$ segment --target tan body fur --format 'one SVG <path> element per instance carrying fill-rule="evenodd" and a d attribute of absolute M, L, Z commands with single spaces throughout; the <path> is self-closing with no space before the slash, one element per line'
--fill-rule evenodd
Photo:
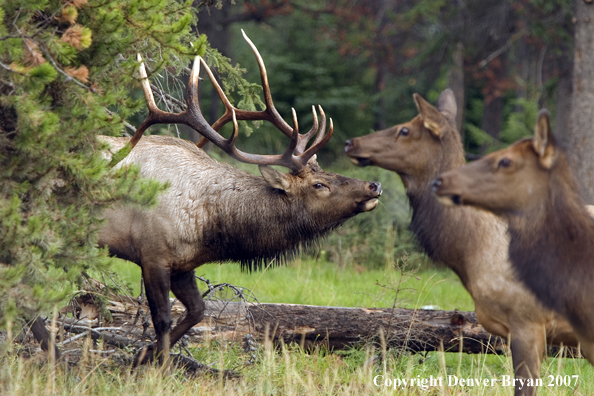
<path fill-rule="evenodd" d="M 533 295 L 517 278 L 508 259 L 509 239 L 506 222 L 492 214 L 469 207 L 446 208 L 437 201 L 431 192 L 430 183 L 441 172 L 461 167 L 465 164 L 464 153 L 459 134 L 455 127 L 456 106 L 451 90 L 446 90 L 440 97 L 436 108 L 416 94 L 415 99 L 420 114 L 409 122 L 365 136 L 348 141 L 345 147 L 346 152 L 358 165 L 373 165 L 397 172 L 405 185 L 413 212 L 411 228 L 430 258 L 449 267 L 456 272 L 474 300 L 477 318 L 487 331 L 504 338 L 510 337 L 515 373 L 518 378 L 539 377 L 546 342 L 576 345 L 577 341 L 568 323 L 560 316 L 542 306 Z M 536 389 L 516 386 L 516 394 L 532 394 Z"/>
<path fill-rule="evenodd" d="M 579 190 L 564 153 L 555 143 L 551 130 L 548 113 L 542 110 L 535 129 L 535 138 L 521 140 L 508 148 L 491 154 L 462 168 L 443 173 L 433 183 L 433 189 L 441 201 L 449 205 L 469 205 L 493 212 L 509 223 L 510 240 L 509 254 L 514 272 L 544 305 L 554 310 L 569 321 L 586 357 L 594 364 L 594 282 L 593 257 L 594 221 L 591 217 L 592 207 L 584 206 Z"/>

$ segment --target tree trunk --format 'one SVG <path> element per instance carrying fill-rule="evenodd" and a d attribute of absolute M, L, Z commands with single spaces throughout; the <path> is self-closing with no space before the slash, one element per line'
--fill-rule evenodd
<path fill-rule="evenodd" d="M 479 325 L 474 312 L 418 310 L 407 309 L 322 307 L 318 306 L 283 304 L 262 304 L 261 307 L 250 307 L 249 311 L 254 320 L 256 332 L 260 337 L 267 334 L 277 341 L 282 340 L 286 343 L 297 343 L 308 349 L 320 344 L 330 349 L 342 349 L 370 341 L 379 345 L 383 343 L 389 348 L 401 348 L 414 352 L 443 350 L 452 352 L 479 353 L 501 353 L 505 348 L 503 341 L 487 332 Z"/>
<path fill-rule="evenodd" d="M 575 28 L 575 50 L 574 61 L 572 107 L 569 125 L 570 142 L 569 153 L 571 163 L 576 172 L 579 181 L 587 204 L 594 203 L 594 74 L 594 3 L 590 0 L 577 0 L 575 14 L 576 23 Z"/>
<path fill-rule="evenodd" d="M 481 128 L 491 136 L 499 140 L 499 134 L 501 129 L 503 108 L 504 102 L 503 97 L 494 97 L 489 102 L 485 101 L 482 123 Z"/>
<path fill-rule="evenodd" d="M 568 56 L 562 56 L 559 60 L 559 68 L 560 72 L 557 87 L 557 91 L 555 103 L 555 115 L 554 134 L 556 138 L 563 146 L 568 147 L 569 141 L 568 131 L 570 118 L 572 90 L 572 67 L 573 69 L 572 59 Z"/>
<path fill-rule="evenodd" d="M 376 78 L 374 83 L 376 92 L 379 93 L 378 97 L 374 111 L 374 123 L 373 127 L 375 131 L 384 130 L 387 126 L 385 115 L 386 106 L 384 97 L 382 93 L 385 91 L 387 73 L 387 69 L 386 65 L 382 62 L 377 65 L 377 69 Z"/>
<path fill-rule="evenodd" d="M 374 83 L 375 91 L 379 94 L 374 111 L 374 123 L 373 127 L 376 131 L 385 129 L 387 126 L 385 115 L 386 115 L 386 103 L 383 93 L 386 88 L 386 83 L 388 75 L 388 67 L 386 63 L 388 61 L 382 57 L 383 51 L 379 50 L 379 56 L 376 55 L 375 61 L 377 65 L 376 78 Z M 375 17 L 375 22 L 377 27 L 376 32 L 376 41 L 378 44 L 379 48 L 384 48 L 388 45 L 387 40 L 383 33 L 384 28 L 388 22 L 386 15 L 388 8 L 388 0 L 382 0 L 377 2 L 376 1 L 377 11 Z"/>

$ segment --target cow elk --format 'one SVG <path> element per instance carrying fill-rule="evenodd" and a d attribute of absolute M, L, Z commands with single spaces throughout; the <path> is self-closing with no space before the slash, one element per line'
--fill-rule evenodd
<path fill-rule="evenodd" d="M 515 373 L 517 381 L 515 390 L 516 394 L 533 394 L 536 388 L 528 386 L 531 379 L 539 377 L 546 342 L 562 342 L 566 345 L 577 345 L 570 327 L 563 319 L 541 305 L 515 275 L 508 258 L 509 239 L 505 222 L 492 214 L 467 207 L 446 208 L 437 201 L 431 190 L 431 181 L 442 172 L 458 168 L 465 164 L 464 150 L 454 121 L 457 109 L 452 91 L 448 89 L 441 94 L 435 108 L 416 93 L 413 97 L 419 114 L 410 121 L 387 129 L 347 141 L 345 151 L 355 164 L 362 166 L 373 165 L 398 173 L 405 187 L 412 210 L 411 228 L 425 252 L 434 261 L 450 268 L 457 274 L 474 300 L 477 317 L 486 330 L 505 339 L 510 338 Z"/>
<path fill-rule="evenodd" d="M 319 123 L 314 109 L 314 126 L 308 133 L 300 134 L 297 127 L 290 127 L 278 114 L 273 105 L 263 63 L 253 44 L 248 40 L 259 63 L 267 109 L 263 111 L 249 112 L 233 108 L 207 69 L 227 111 L 212 127 L 204 119 L 200 111 L 197 94 L 200 64 L 205 64 L 200 57 L 196 58 L 188 86 L 186 111 L 178 114 L 166 113 L 157 108 L 142 65 L 141 72 L 144 76 L 143 87 L 150 114 L 137 130 L 140 135 L 150 125 L 157 123 L 179 123 L 188 125 L 239 161 L 258 164 L 262 177 L 256 176 L 215 160 L 191 142 L 167 136 L 132 137 L 138 142 L 129 154 L 118 166 L 139 165 L 142 176 L 169 183 L 169 188 L 160 196 L 158 205 L 152 209 L 129 206 L 118 206 L 106 212 L 106 223 L 100 231 L 100 245 L 107 246 L 111 254 L 138 264 L 141 268 L 157 340 L 156 345 L 145 348 L 135 357 L 135 365 L 150 361 L 157 354 L 161 360 L 169 356 L 169 349 L 193 326 L 203 319 L 205 306 L 197 285 L 194 269 L 206 263 L 236 261 L 249 266 L 295 253 L 357 214 L 375 209 L 381 192 L 381 185 L 326 172 L 318 166 L 315 155 L 328 141 L 332 133 L 332 121 L 326 134 L 326 117 L 320 108 L 321 118 Z M 269 121 L 291 139 L 287 149 L 282 155 L 261 155 L 245 153 L 234 146 L 238 135 L 236 118 Z M 183 320 L 170 331 L 171 322 L 169 296 L 170 291 L 186 306 L 187 312 Z M 130 140 L 126 138 L 102 137 L 114 154 Z M 231 120 L 234 125 L 233 135 L 227 140 L 216 131 Z M 279 172 L 268 165 L 279 165 L 290 169 L 290 173 Z M 306 149 L 307 142 L 317 133 L 315 141 Z"/>
<path fill-rule="evenodd" d="M 449 205 L 469 205 L 492 212 L 508 222 L 510 238 L 509 256 L 515 271 L 521 280 L 545 306 L 557 312 L 568 320 L 579 340 L 586 358 L 594 365 L 594 243 L 594 221 L 590 216 L 592 207 L 585 207 L 576 180 L 573 175 L 564 152 L 556 143 L 551 130 L 548 112 L 542 109 L 538 117 L 533 138 L 520 140 L 508 148 L 491 154 L 462 168 L 444 173 L 433 182 L 433 189 L 441 201 Z"/>

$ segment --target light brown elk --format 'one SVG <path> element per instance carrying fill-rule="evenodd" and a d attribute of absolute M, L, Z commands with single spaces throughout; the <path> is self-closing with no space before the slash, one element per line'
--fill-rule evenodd
<path fill-rule="evenodd" d="M 120 206 L 108 211 L 106 224 L 100 232 L 100 244 L 109 247 L 110 253 L 138 264 L 141 269 L 157 339 L 156 348 L 152 346 L 137 355 L 135 364 L 145 363 L 156 354 L 167 357 L 169 349 L 193 326 L 203 319 L 204 303 L 197 287 L 194 269 L 206 263 L 236 261 L 249 265 L 295 253 L 357 214 L 375 209 L 381 192 L 381 185 L 323 171 L 317 164 L 314 154 L 325 145 L 332 133 L 332 122 L 326 135 L 326 118 L 322 111 L 319 124 L 314 110 L 314 126 L 308 133 L 302 134 L 284 122 L 274 109 L 263 63 L 253 46 L 260 65 L 267 109 L 263 112 L 250 112 L 234 109 L 213 79 L 227 111 L 215 125 L 219 128 L 226 122 L 233 121 L 235 129 L 231 138 L 225 139 L 202 118 L 197 97 L 198 76 L 201 59 L 196 59 L 188 87 L 187 111 L 179 114 L 163 113 L 155 104 L 148 81 L 144 80 L 143 86 L 150 111 L 149 117 L 139 128 L 140 133 L 153 123 L 182 123 L 190 126 L 238 160 L 258 164 L 262 177 L 256 176 L 215 160 L 191 142 L 167 136 L 144 136 L 119 166 L 139 164 L 142 176 L 170 183 L 170 187 L 160 198 L 157 208 L 147 210 L 138 207 Z M 283 155 L 259 155 L 245 153 L 236 148 L 237 126 L 234 113 L 238 118 L 269 120 L 292 139 Z M 171 322 L 169 300 L 169 290 L 188 308 L 185 318 L 170 331 Z M 114 152 L 124 146 L 128 138 L 103 137 Z M 267 165 L 280 165 L 290 169 L 290 174 L 277 171 Z M 307 141 L 317 132 L 318 136 L 310 147 L 306 149 Z"/>
<path fill-rule="evenodd" d="M 504 221 L 489 213 L 468 207 L 446 208 L 437 201 L 430 188 L 430 182 L 442 172 L 463 166 L 465 162 L 463 146 L 454 121 L 457 109 L 452 91 L 448 89 L 441 94 L 435 108 L 416 93 L 413 97 L 419 112 L 411 121 L 346 142 L 345 151 L 355 164 L 378 166 L 398 173 L 405 187 L 412 209 L 411 228 L 420 244 L 431 259 L 452 269 L 460 278 L 474 300 L 477 317 L 486 330 L 498 336 L 511 338 L 511 347 L 516 378 L 525 380 L 539 376 L 546 340 L 574 345 L 576 341 L 568 324 L 559 316 L 544 308 L 515 276 L 508 258 L 509 238 L 506 233 L 507 226 Z M 532 394 L 536 389 L 516 380 L 516 394 Z"/>
<path fill-rule="evenodd" d="M 477 161 L 458 169 L 443 173 L 433 183 L 433 189 L 441 201 L 449 205 L 469 205 L 495 213 L 508 222 L 510 238 L 509 255 L 515 271 L 521 280 L 537 297 L 544 305 L 556 311 L 570 322 L 581 344 L 585 356 L 594 364 L 594 243 L 594 220 L 590 217 L 591 207 L 585 207 L 565 154 L 556 144 L 551 130 L 548 112 L 541 110 L 537 121 L 533 138 L 521 140 L 508 148 L 488 155 Z"/>

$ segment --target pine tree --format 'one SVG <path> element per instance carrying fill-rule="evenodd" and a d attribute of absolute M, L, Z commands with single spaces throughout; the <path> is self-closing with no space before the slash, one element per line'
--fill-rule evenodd
<path fill-rule="evenodd" d="M 196 38 L 192 31 L 196 13 L 190 1 L 142 0 L 101 0 L 95 3 L 84 0 L 0 0 L 0 322 L 11 322 L 17 316 L 30 318 L 66 301 L 75 290 L 85 272 L 105 270 L 112 262 L 106 251 L 96 245 L 103 209 L 116 203 L 151 205 L 163 186 L 155 182 L 141 179 L 136 168 L 112 171 L 101 154 L 102 144 L 96 139 L 97 135 L 122 135 L 127 119 L 144 108 L 144 98 L 135 98 L 130 94 L 139 86 L 137 52 L 149 61 L 153 73 L 158 73 L 165 67 L 177 74 L 194 56 L 206 52 L 206 37 Z"/>

